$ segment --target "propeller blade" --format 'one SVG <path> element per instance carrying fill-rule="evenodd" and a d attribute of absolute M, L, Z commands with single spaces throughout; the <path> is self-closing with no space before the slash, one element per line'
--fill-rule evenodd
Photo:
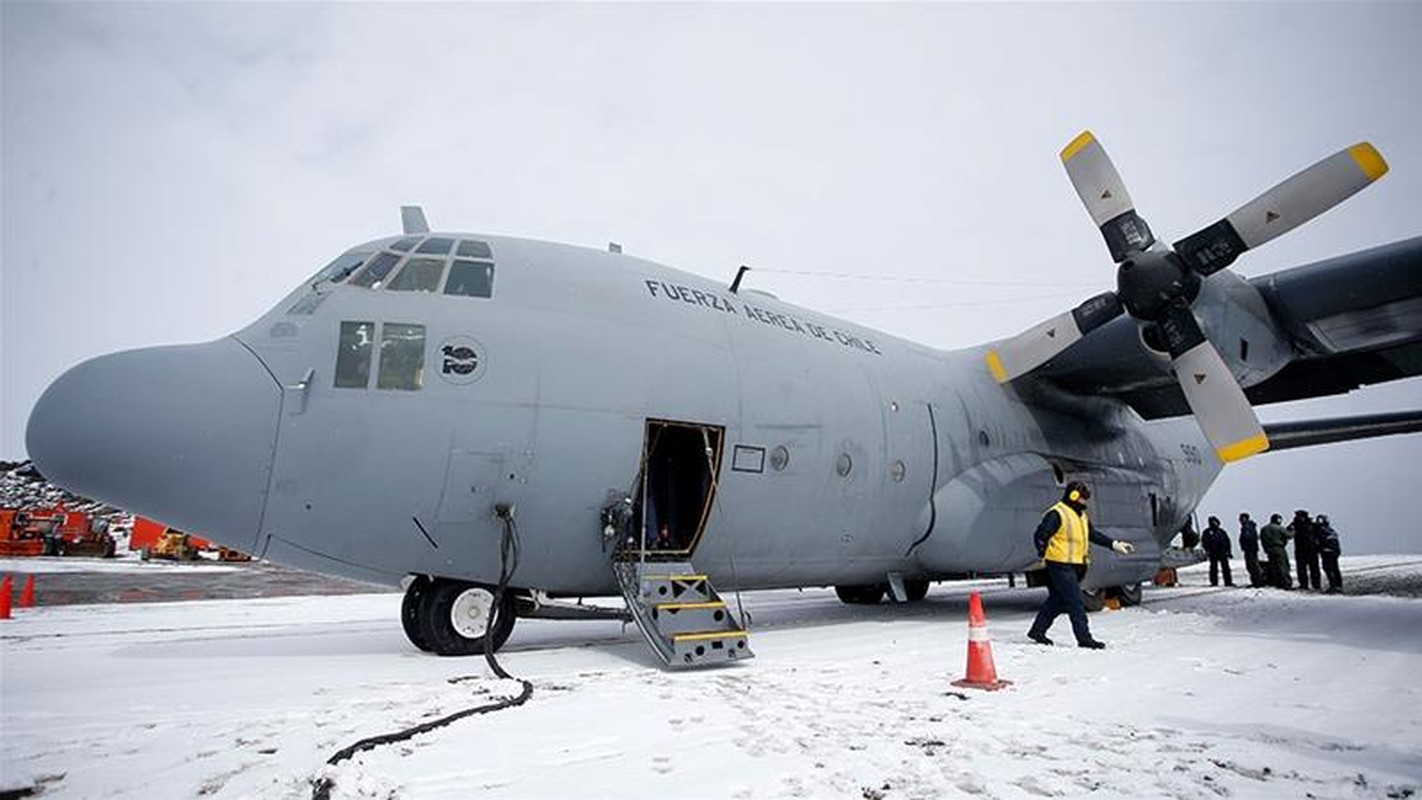
<path fill-rule="evenodd" d="M 1063 149 L 1061 158 L 1070 180 L 1092 219 L 1101 231 L 1115 264 L 1122 262 L 1130 251 L 1145 251 L 1155 240 L 1147 224 L 1135 211 L 1131 199 L 1119 174 L 1104 149 L 1089 131 L 1084 131 Z"/>
<path fill-rule="evenodd" d="M 1215 348 L 1204 335 L 1188 306 L 1179 305 L 1171 308 L 1160 323 L 1178 380 L 1187 401 L 1203 432 L 1220 460 L 1226 463 L 1239 460 L 1268 449 L 1269 442 L 1244 392 Z"/>
<path fill-rule="evenodd" d="M 1175 243 L 1174 249 L 1196 272 L 1206 276 L 1228 266 L 1242 253 L 1259 246 L 1323 213 L 1372 183 L 1388 171 L 1388 164 L 1370 143 L 1362 142 L 1332 155 L 1295 174 L 1239 208 L 1221 220 Z"/>
<path fill-rule="evenodd" d="M 1031 371 L 1078 341 L 1084 336 L 1122 313 L 1122 305 L 1113 292 L 1107 292 L 1089 299 L 1074 309 L 1056 316 L 1000 344 L 998 348 L 989 350 L 985 357 L 991 372 L 998 383 L 1006 383 Z"/>

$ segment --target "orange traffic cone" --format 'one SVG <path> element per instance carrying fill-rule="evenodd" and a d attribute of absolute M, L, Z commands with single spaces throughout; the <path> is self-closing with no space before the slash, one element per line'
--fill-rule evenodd
<path fill-rule="evenodd" d="M 8 573 L 0 582 L 0 620 L 11 618 L 11 608 L 12 580 Z"/>
<path fill-rule="evenodd" d="M 985 618 L 979 593 L 974 591 L 970 596 L 969 609 L 969 629 L 966 678 L 952 682 L 956 686 L 989 690 L 996 690 L 1010 685 L 1010 681 L 998 679 L 993 660 Z"/>
<path fill-rule="evenodd" d="M 35 602 L 34 593 L 34 574 L 28 575 L 21 591 L 18 603 L 18 608 L 32 608 Z"/>

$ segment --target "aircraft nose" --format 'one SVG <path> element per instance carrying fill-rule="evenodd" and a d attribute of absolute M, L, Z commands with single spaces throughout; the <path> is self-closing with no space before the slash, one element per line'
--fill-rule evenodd
<path fill-rule="evenodd" d="M 255 549 L 273 459 L 281 402 L 280 386 L 259 360 L 233 338 L 201 344 L 140 349 L 95 358 L 68 370 L 46 389 L 30 415 L 26 438 L 29 456 L 47 479 L 75 492 L 242 549 Z"/>

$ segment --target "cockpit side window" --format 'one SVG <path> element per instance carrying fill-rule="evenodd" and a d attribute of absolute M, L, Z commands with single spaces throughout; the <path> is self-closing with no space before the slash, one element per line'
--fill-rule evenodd
<path fill-rule="evenodd" d="M 418 291 L 433 292 L 437 290 L 443 273 L 445 263 L 444 259 L 414 257 L 409 259 L 396 277 L 390 281 L 387 287 L 389 291 Z"/>
<path fill-rule="evenodd" d="M 335 259 L 316 275 L 311 283 L 316 284 L 324 282 L 340 283 L 357 269 L 373 254 L 369 251 L 345 253 Z"/>
<path fill-rule="evenodd" d="M 384 323 L 382 327 L 381 350 L 377 388 L 384 389 L 417 390 L 422 387 L 425 349 L 425 326 L 413 324 Z"/>
<path fill-rule="evenodd" d="M 470 258 L 491 259 L 492 255 L 488 244 L 482 241 L 472 240 L 461 240 L 458 245 L 456 255 L 460 257 Z"/>
<path fill-rule="evenodd" d="M 337 388 L 365 388 L 369 385 L 370 370 L 374 341 L 374 322 L 366 321 L 343 321 L 341 324 L 334 384 Z"/>
<path fill-rule="evenodd" d="M 468 260 L 455 259 L 443 292 L 447 295 L 461 295 L 485 298 L 491 297 L 494 268 L 493 263 Z"/>
<path fill-rule="evenodd" d="M 381 252 L 371 259 L 361 271 L 349 282 L 353 285 L 372 288 L 381 283 L 399 261 L 401 257 L 393 253 L 387 252 Z"/>

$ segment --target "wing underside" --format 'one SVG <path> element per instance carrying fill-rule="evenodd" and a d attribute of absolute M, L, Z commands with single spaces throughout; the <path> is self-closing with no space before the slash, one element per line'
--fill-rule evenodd
<path fill-rule="evenodd" d="M 1272 374 L 1244 382 L 1245 395 L 1253 405 L 1340 394 L 1362 386 L 1422 375 L 1422 236 L 1256 278 L 1248 282 L 1264 301 L 1275 336 L 1284 341 L 1292 357 Z M 1094 331 L 1049 362 L 1032 377 L 1074 394 L 1105 394 L 1119 397 L 1147 419 L 1185 415 L 1191 411 L 1168 364 L 1146 350 L 1135 322 L 1120 318 Z M 1210 330 L 1210 334 L 1223 351 L 1247 361 L 1250 343 L 1225 330 Z"/>

